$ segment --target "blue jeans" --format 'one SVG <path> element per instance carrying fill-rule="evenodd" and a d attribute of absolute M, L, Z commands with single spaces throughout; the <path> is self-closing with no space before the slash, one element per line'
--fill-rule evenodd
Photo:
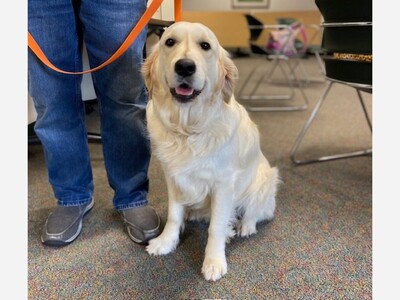
<path fill-rule="evenodd" d="M 145 108 L 147 97 L 143 79 L 140 72 L 147 32 L 145 28 L 127 52 L 112 64 L 91 74 L 100 109 L 101 131 L 104 160 L 109 184 L 115 192 L 113 202 L 115 208 L 119 210 L 147 205 L 148 182 L 148 169 L 150 158 L 150 149 L 145 120 Z M 67 75 L 58 73 L 43 65 L 29 49 L 28 58 L 28 74 L 29 92 L 33 99 L 38 116 L 35 126 L 35 131 L 43 146 L 50 182 L 59 205 L 68 206 L 85 204 L 89 203 L 93 195 L 94 186 L 85 123 L 85 110 L 81 95 L 82 75 Z M 65 71 L 82 71 L 82 41 L 86 45 L 91 68 L 99 65 L 111 56 L 122 43 L 146 9 L 146 0 L 28 0 L 28 29 L 52 63 Z"/>

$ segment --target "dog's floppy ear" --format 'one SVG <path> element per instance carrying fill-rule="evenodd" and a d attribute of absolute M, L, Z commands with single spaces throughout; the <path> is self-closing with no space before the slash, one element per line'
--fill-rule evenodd
<path fill-rule="evenodd" d="M 157 61 L 159 54 L 159 47 L 157 43 L 152 49 L 150 54 L 145 60 L 143 65 L 141 69 L 142 74 L 144 78 L 145 84 L 147 88 L 149 95 L 150 99 L 151 98 L 153 86 L 155 81 L 154 78 L 155 71 L 154 71 L 156 59 Z"/>
<path fill-rule="evenodd" d="M 238 70 L 236 66 L 232 60 L 231 59 L 229 54 L 226 50 L 221 47 L 220 48 L 220 59 L 219 57 L 220 62 L 219 62 L 222 69 L 222 74 L 223 78 L 222 81 L 223 85 L 222 88 L 222 92 L 223 98 L 226 103 L 229 103 L 230 100 L 234 91 L 236 81 L 238 77 Z"/>

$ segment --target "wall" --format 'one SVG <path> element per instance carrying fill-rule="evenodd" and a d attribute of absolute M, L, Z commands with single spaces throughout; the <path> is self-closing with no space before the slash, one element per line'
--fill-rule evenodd
<path fill-rule="evenodd" d="M 225 48 L 243 49 L 248 48 L 249 44 L 248 40 L 250 35 L 247 26 L 246 18 L 244 16 L 245 11 L 185 11 L 184 9 L 182 16 L 184 21 L 195 22 L 201 23 L 209 27 L 216 35 L 221 45 Z M 321 18 L 319 11 L 312 10 L 310 11 L 302 11 L 276 11 L 272 12 L 266 11 L 248 11 L 265 24 L 276 24 L 276 18 L 293 18 L 302 22 L 305 24 L 319 25 Z M 263 34 L 259 39 L 259 44 L 266 44 L 268 34 L 266 29 Z M 311 44 L 316 44 L 320 43 L 320 35 L 318 34 Z M 307 29 L 307 36 L 310 37 L 316 32 L 312 29 Z"/>
<path fill-rule="evenodd" d="M 232 8 L 232 0 L 182 0 L 183 16 L 183 20 L 193 22 L 200 22 L 211 28 L 217 36 L 222 46 L 226 48 L 244 48 L 248 47 L 248 41 L 249 33 L 246 21 L 244 17 L 244 13 L 249 13 L 254 15 L 267 24 L 275 24 L 278 17 L 289 17 L 294 18 L 308 24 L 319 24 L 321 20 L 320 14 L 314 0 L 270 0 L 268 8 L 264 9 L 236 8 Z M 308 30 L 308 36 L 314 34 L 313 30 Z M 318 43 L 320 36 L 318 35 L 315 40 Z"/>
<path fill-rule="evenodd" d="M 184 11 L 239 11 L 242 9 L 232 8 L 232 0 L 182 0 L 182 6 Z M 269 7 L 265 10 L 270 11 L 297 11 L 318 10 L 315 4 L 315 0 L 269 0 Z M 257 11 L 262 11 L 261 9 L 257 9 Z"/>
<path fill-rule="evenodd" d="M 156 12 L 153 16 L 153 18 L 168 21 L 173 21 L 174 19 L 174 0 L 164 0 L 161 5 L 161 6 Z M 149 7 L 152 2 L 152 0 L 149 0 L 147 4 Z M 186 0 L 182 0 L 182 3 L 186 2 L 184 1 Z"/>

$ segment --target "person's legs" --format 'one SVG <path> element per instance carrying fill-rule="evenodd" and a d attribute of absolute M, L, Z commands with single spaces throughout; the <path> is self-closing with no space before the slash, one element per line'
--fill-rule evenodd
<path fill-rule="evenodd" d="M 151 236 L 158 233 L 159 219 L 154 210 L 149 207 L 147 197 L 149 182 L 147 173 L 150 159 L 150 148 L 145 121 L 146 113 L 147 96 L 143 79 L 140 70 L 143 59 L 143 53 L 147 31 L 143 30 L 129 49 L 119 58 L 111 64 L 92 74 L 96 95 L 100 105 L 101 125 L 101 132 L 105 165 L 109 182 L 115 193 L 113 201 L 114 207 L 122 213 L 124 220 L 127 224 L 129 234 L 135 242 L 145 242 Z M 79 16 L 83 26 L 83 37 L 87 48 L 90 66 L 95 67 L 107 60 L 120 46 L 146 9 L 146 0 L 122 0 L 108 1 L 88 0 L 82 2 Z M 141 232 L 133 229 L 142 228 Z"/>
<path fill-rule="evenodd" d="M 33 52 L 28 52 L 29 92 L 33 99 L 38 116 L 35 125 L 35 131 L 42 143 L 48 168 L 49 179 L 59 204 L 66 206 L 84 204 L 90 202 L 93 192 L 93 182 L 86 134 L 84 105 L 82 101 L 80 88 L 81 76 L 60 74 L 50 69 L 40 62 Z M 60 68 L 72 71 L 79 71 L 82 67 L 80 47 L 75 21 L 74 10 L 69 0 L 63 1 L 47 1 L 29 0 L 28 5 L 28 14 L 29 18 L 28 25 L 29 30 L 50 60 Z"/>
<path fill-rule="evenodd" d="M 35 131 L 41 142 L 43 147 L 48 170 L 48 177 L 58 202 L 57 209 L 48 217 L 42 237 L 42 241 L 49 244 L 62 245 L 70 242 L 76 238 L 80 231 L 83 214 L 92 207 L 93 184 L 92 173 L 86 134 L 84 105 L 81 98 L 81 76 L 60 74 L 43 65 L 33 53 L 28 51 L 28 68 L 29 92 L 33 99 L 38 116 L 35 125 Z M 80 71 L 82 67 L 81 50 L 73 5 L 70 0 L 62 1 L 54 1 L 28 0 L 28 29 L 50 60 L 61 69 L 72 71 Z"/>

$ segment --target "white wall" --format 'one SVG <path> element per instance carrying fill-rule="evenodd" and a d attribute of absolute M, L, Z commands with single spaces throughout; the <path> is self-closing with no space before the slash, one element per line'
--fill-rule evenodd
<path fill-rule="evenodd" d="M 164 0 L 162 3 L 161 7 L 157 10 L 153 17 L 153 18 L 168 21 L 173 21 L 174 19 L 174 0 Z M 147 6 L 149 6 L 152 2 L 152 0 L 149 0 Z M 182 0 L 183 4 L 186 0 Z"/>
<path fill-rule="evenodd" d="M 232 0 L 182 0 L 182 7 L 184 11 L 223 11 L 250 10 L 248 9 L 242 9 L 232 8 Z M 319 10 L 315 4 L 315 0 L 269 0 L 269 7 L 265 10 L 270 11 L 290 11 L 313 10 Z"/>

